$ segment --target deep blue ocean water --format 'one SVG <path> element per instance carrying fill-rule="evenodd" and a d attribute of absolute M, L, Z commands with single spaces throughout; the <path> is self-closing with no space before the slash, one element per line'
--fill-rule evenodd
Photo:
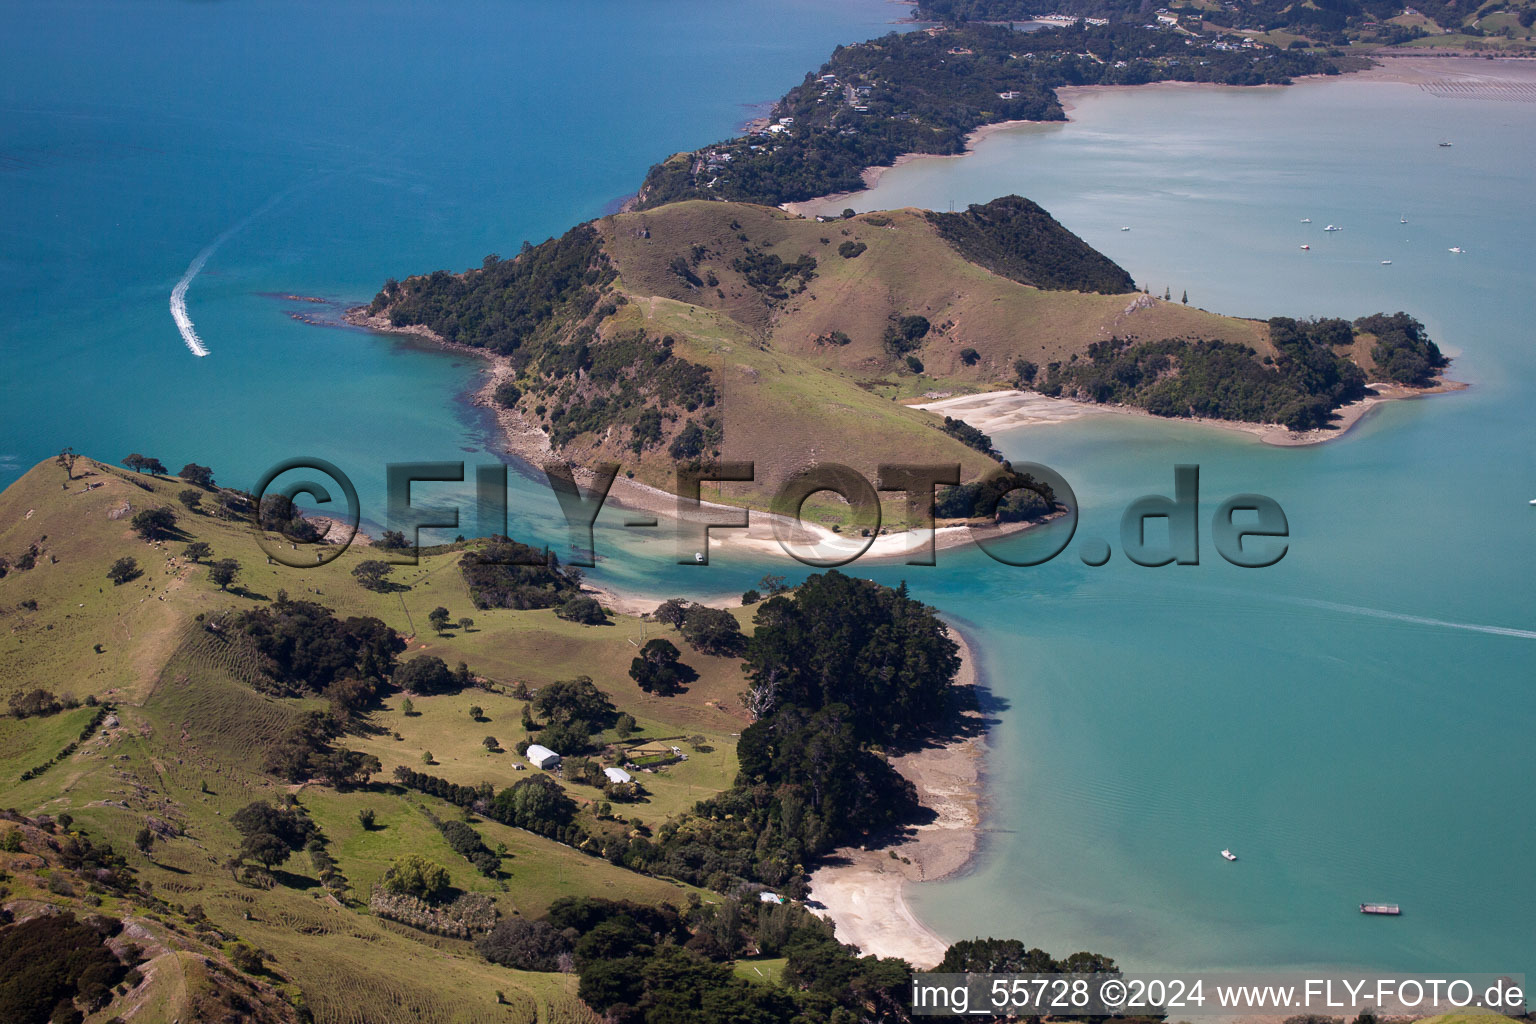
<path fill-rule="evenodd" d="M 918 911 L 947 937 L 1010 933 L 1059 953 L 1092 947 L 1137 968 L 1346 964 L 1399 969 L 1536 970 L 1531 811 L 1536 549 L 1533 300 L 1535 105 L 1435 99 L 1410 86 L 1327 81 L 1284 90 L 1148 90 L 1080 98 L 1073 123 L 998 135 L 969 158 L 901 167 L 861 206 L 981 202 L 1013 190 L 1031 196 L 1146 282 L 1222 312 L 1261 316 L 1411 310 L 1453 354 L 1469 393 L 1391 406 L 1327 447 L 1285 450 L 1187 425 L 1108 417 L 999 435 L 1010 457 L 1049 463 L 1070 479 L 1084 508 L 1078 535 L 1118 541 L 1118 514 L 1134 496 L 1171 489 L 1174 463 L 1200 463 L 1205 514 L 1226 494 L 1255 490 L 1279 499 L 1291 519 L 1292 552 L 1273 570 L 1238 570 L 1216 559 L 1207 539 L 1200 567 L 1083 566 L 1073 550 L 1041 569 L 1009 569 L 976 552 L 944 552 L 936 569 L 855 564 L 853 572 L 910 584 L 977 638 L 1000 713 L 989 765 L 989 836 L 968 876 L 914 890 Z M 10 7 L 8 59 L 0 69 L 0 316 L 7 370 L 0 378 L 0 484 L 64 445 L 113 459 L 132 451 L 212 465 L 224 482 L 246 486 L 276 460 L 309 453 L 333 460 L 356 480 L 368 519 L 380 519 L 385 461 L 496 459 L 493 425 L 462 401 L 476 362 L 392 340 L 298 322 L 368 298 L 384 278 L 506 254 L 600 213 L 666 154 L 723 136 L 844 42 L 879 35 L 910 9 L 877 0 L 755 0 L 730 4 L 29 4 Z M 605 514 L 598 578 L 657 593 L 738 593 L 775 563 L 717 557 L 707 570 L 673 564 L 670 539 L 635 542 Z M 546 490 L 514 475 L 513 533 L 559 542 Z M 195 359 L 170 320 L 169 294 L 196 256 L 222 238 L 187 291 L 188 312 L 211 355 Z M 1360 918 L 1358 901 L 1402 902 L 1398 920 Z"/>

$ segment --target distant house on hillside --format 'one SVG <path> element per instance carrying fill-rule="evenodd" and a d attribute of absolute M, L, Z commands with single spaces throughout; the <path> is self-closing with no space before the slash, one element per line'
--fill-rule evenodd
<path fill-rule="evenodd" d="M 783 897 L 775 893 L 768 891 L 762 891 L 759 895 L 761 903 L 780 905 L 784 903 Z"/>
<path fill-rule="evenodd" d="M 1023 95 L 1020 91 L 1014 90 L 1010 90 L 997 93 L 999 98 L 1005 100 L 1014 100 L 1019 98 Z"/>
<path fill-rule="evenodd" d="M 541 769 L 548 770 L 557 767 L 561 761 L 560 755 L 546 747 L 538 744 L 530 744 L 525 755 L 528 761 L 536 767 Z"/>
<path fill-rule="evenodd" d="M 604 772 L 608 782 L 615 784 L 625 784 L 632 781 L 632 776 L 623 769 L 615 767 L 605 767 Z"/>

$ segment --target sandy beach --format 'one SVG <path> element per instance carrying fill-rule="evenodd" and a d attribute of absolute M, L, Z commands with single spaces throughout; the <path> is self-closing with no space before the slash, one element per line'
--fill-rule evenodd
<path fill-rule="evenodd" d="M 914 916 L 904 897 L 910 883 L 942 879 L 964 869 L 976 852 L 981 814 L 984 735 L 974 735 L 947 745 L 920 750 L 894 758 L 891 765 L 915 786 L 920 801 L 937 815 L 932 822 L 912 829 L 907 836 L 884 848 L 843 848 L 831 855 L 834 862 L 815 871 L 811 878 L 811 899 L 834 924 L 837 938 L 872 955 L 901 957 L 920 969 L 938 964 L 949 944 Z M 962 662 L 956 684 L 970 686 L 978 682 L 976 655 L 960 631 L 951 626 L 951 635 L 959 645 Z"/>
<path fill-rule="evenodd" d="M 1192 424 L 1256 436 L 1262 443 L 1280 447 L 1301 447 L 1319 444 L 1342 437 L 1374 409 L 1388 402 L 1465 390 L 1468 384 L 1441 379 L 1427 388 L 1414 388 L 1387 382 L 1368 383 L 1366 396 L 1336 409 L 1334 422 L 1327 428 L 1295 432 L 1279 424 L 1264 424 L 1196 417 L 1169 419 L 1132 406 L 1090 403 L 1015 390 L 996 391 L 953 397 L 912 407 L 962 419 L 986 433 L 1026 426 L 1058 424 L 1093 415 L 1130 415 Z"/>

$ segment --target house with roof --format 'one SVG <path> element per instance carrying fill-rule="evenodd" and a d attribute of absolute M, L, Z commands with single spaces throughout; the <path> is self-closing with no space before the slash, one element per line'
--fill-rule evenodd
<path fill-rule="evenodd" d="M 559 766 L 561 762 L 561 756 L 552 750 L 540 744 L 530 744 L 526 750 L 525 757 L 533 766 L 545 770 L 550 770 Z"/>

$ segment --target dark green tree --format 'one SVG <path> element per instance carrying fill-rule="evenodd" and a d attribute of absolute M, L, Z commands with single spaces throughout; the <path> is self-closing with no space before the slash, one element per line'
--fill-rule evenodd
<path fill-rule="evenodd" d="M 174 535 L 176 528 L 176 515 L 170 508 L 162 506 L 141 510 L 132 517 L 131 527 L 145 540 L 159 540 Z"/>
<path fill-rule="evenodd" d="M 110 566 L 107 572 L 107 577 L 116 585 L 120 585 L 129 581 L 140 575 L 141 571 L 136 560 L 129 555 L 118 559 Z"/>
<path fill-rule="evenodd" d="M 236 559 L 225 558 L 212 563 L 209 567 L 208 574 L 210 580 L 219 586 L 221 590 L 227 590 L 235 581 L 240 570 L 240 565 Z"/>

